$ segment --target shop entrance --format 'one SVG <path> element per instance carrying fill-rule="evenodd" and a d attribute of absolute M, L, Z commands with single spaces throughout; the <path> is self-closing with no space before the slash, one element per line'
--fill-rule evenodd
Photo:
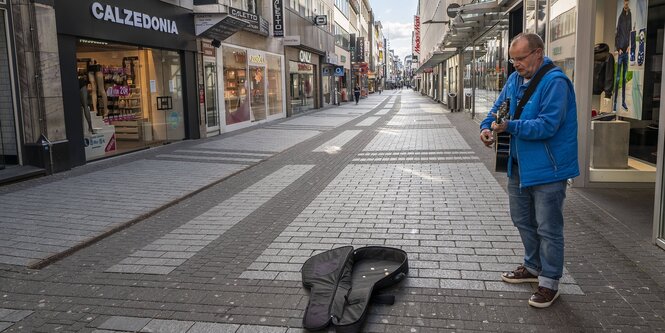
<path fill-rule="evenodd" d="M 11 48 L 7 39 L 8 24 L 5 10 L 0 10 L 0 49 L 5 51 L 0 53 L 0 76 L 5 83 L 5 89 L 0 89 L 0 170 L 4 169 L 8 166 L 17 165 L 20 163 L 19 156 L 19 148 L 16 122 L 17 116 L 14 102 L 12 81 L 14 82 L 12 77 L 10 52 Z"/>
<path fill-rule="evenodd" d="M 295 113 L 301 112 L 316 108 L 315 102 L 314 69 L 314 65 L 306 63 L 290 62 L 290 91 L 292 112 Z"/>
<path fill-rule="evenodd" d="M 79 110 L 67 110 L 80 114 L 83 120 L 84 146 L 87 160 L 92 160 L 130 151 L 183 139 L 185 134 L 184 123 L 180 56 L 178 52 L 118 44 L 113 44 L 101 41 L 80 39 L 77 44 L 77 69 L 80 103 Z"/>
<path fill-rule="evenodd" d="M 204 75 L 205 102 L 206 118 L 207 133 L 218 133 L 220 129 L 220 120 L 217 101 L 217 74 L 216 59 L 213 57 L 203 57 Z"/>
<path fill-rule="evenodd" d="M 266 119 L 267 111 L 265 75 L 266 71 L 265 66 L 261 66 L 249 65 L 250 75 L 250 87 L 252 95 L 251 110 L 252 121 L 260 121 Z"/>

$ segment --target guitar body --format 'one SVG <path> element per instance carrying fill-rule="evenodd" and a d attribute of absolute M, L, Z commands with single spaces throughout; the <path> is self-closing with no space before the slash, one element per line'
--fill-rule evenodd
<path fill-rule="evenodd" d="M 495 143 L 495 172 L 507 172 L 509 153 L 510 155 L 510 134 L 505 132 L 501 133 L 494 133 Z M 503 123 L 509 117 L 510 105 L 510 100 L 506 99 L 497 110 L 497 118 L 496 123 L 499 124 Z"/>
<path fill-rule="evenodd" d="M 504 133 L 495 134 L 495 172 L 507 172 L 508 160 L 510 152 L 510 135 L 504 132 Z"/>

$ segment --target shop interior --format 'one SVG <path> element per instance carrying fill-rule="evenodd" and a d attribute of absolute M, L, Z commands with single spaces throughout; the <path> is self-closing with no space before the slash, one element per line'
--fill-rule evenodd
<path fill-rule="evenodd" d="M 89 40 L 79 40 L 77 47 L 77 74 L 79 86 L 86 156 L 87 161 L 183 139 L 184 135 L 184 124 L 180 64 L 180 58 L 177 52 L 168 51 Z"/>
<path fill-rule="evenodd" d="M 632 0 L 628 1 L 618 0 L 616 1 L 597 1 L 595 27 L 593 107 L 592 114 L 592 150 L 590 176 L 590 181 L 653 183 L 656 177 L 657 154 L 663 48 L 663 30 L 665 19 L 665 1 Z"/>

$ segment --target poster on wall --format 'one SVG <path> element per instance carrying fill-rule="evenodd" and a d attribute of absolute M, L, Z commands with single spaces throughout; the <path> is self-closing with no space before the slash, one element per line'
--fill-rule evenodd
<path fill-rule="evenodd" d="M 646 44 L 647 11 L 648 5 L 646 0 L 617 0 L 617 14 L 615 40 L 616 62 L 613 101 L 612 110 L 620 116 L 636 119 L 642 119 L 642 101 L 644 89 L 644 68 Z"/>

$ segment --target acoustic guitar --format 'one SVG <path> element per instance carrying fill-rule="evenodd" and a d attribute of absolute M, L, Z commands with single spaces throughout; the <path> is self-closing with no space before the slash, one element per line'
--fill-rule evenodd
<path fill-rule="evenodd" d="M 500 133 L 493 133 L 495 140 L 495 172 L 507 172 L 509 154 L 510 152 L 510 134 L 506 132 Z M 509 117 L 510 105 L 510 99 L 506 99 L 499 107 L 496 114 L 496 123 L 499 124 L 503 123 Z"/>

